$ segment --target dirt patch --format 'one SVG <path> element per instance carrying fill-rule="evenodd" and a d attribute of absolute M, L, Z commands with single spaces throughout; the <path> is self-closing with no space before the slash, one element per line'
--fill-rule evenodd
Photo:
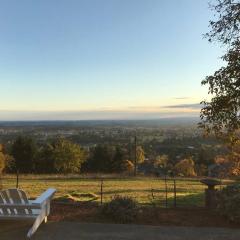
<path fill-rule="evenodd" d="M 177 226 L 202 227 L 216 227 L 239 228 L 240 224 L 234 224 L 225 219 L 225 218 L 214 211 L 210 211 L 206 209 L 202 208 L 168 208 L 170 209 L 147 207 L 143 207 L 139 209 L 135 223 L 136 224 L 152 225 Z M 93 203 L 81 204 L 62 204 L 54 202 L 53 201 L 52 206 L 50 220 L 57 221 L 74 221 L 81 222 L 104 223 L 111 223 L 111 221 L 102 216 L 101 211 L 101 207 L 97 204 Z"/>

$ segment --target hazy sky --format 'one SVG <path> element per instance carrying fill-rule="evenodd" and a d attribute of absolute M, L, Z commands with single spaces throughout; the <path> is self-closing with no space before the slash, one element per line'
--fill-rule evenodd
<path fill-rule="evenodd" d="M 198 103 L 207 96 L 207 87 L 201 87 L 201 80 L 220 66 L 221 62 L 219 58 L 222 54 L 222 50 L 217 45 L 209 44 L 203 36 L 208 30 L 208 21 L 213 18 L 213 13 L 208 8 L 208 0 L 47 0 L 36 1 L 31 0 L 0 0 L 0 120 L 51 119 L 95 119 L 154 118 L 165 116 L 180 116 L 197 115 L 199 111 Z"/>

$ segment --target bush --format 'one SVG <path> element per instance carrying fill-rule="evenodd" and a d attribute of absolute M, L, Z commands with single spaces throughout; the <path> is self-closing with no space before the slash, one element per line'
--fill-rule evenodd
<path fill-rule="evenodd" d="M 120 223 L 130 223 L 134 221 L 136 217 L 137 213 L 137 202 L 131 198 L 130 197 L 126 197 L 116 196 L 110 202 L 106 203 L 103 207 L 102 212 L 105 216 L 109 218 L 115 222 Z"/>
<path fill-rule="evenodd" d="M 237 184 L 229 185 L 221 190 L 218 195 L 218 210 L 221 214 L 225 216 L 231 221 L 240 223 L 240 185 L 239 183 Z"/>

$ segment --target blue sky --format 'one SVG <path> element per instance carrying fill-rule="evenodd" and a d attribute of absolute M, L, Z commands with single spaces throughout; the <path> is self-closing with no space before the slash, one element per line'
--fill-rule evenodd
<path fill-rule="evenodd" d="M 43 0 L 39 1 L 27 0 L 0 0 L 0 120 L 5 120 L 104 119 L 152 118 L 199 115 L 199 107 L 195 104 L 207 97 L 207 89 L 200 84 L 202 79 L 216 70 L 222 63 L 220 59 L 223 50 L 217 45 L 209 44 L 203 36 L 208 30 L 208 21 L 213 18 L 213 13 L 208 8 L 208 0 L 173 0 L 169 1 L 159 0 Z"/>

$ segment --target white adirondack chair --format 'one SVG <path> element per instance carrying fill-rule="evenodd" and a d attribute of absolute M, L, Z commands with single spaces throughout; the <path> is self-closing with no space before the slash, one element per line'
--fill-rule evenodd
<path fill-rule="evenodd" d="M 11 219 L 16 220 L 22 220 L 31 219 L 35 220 L 30 230 L 28 231 L 27 236 L 29 238 L 34 234 L 42 222 L 47 222 L 47 217 L 50 212 L 50 202 L 56 190 L 52 188 L 51 187 L 35 200 L 28 200 L 27 196 L 25 192 L 19 189 L 9 189 L 0 191 L 0 219 L 4 219 L 7 220 Z"/>

